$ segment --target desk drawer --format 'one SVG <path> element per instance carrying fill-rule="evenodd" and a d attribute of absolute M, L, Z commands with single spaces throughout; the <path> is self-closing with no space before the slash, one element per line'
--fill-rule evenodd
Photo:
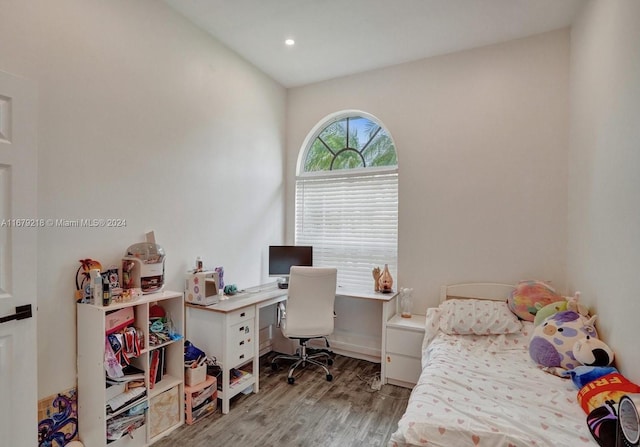
<path fill-rule="evenodd" d="M 228 354 L 230 359 L 231 363 L 230 367 L 232 368 L 242 364 L 253 358 L 254 354 L 254 346 L 252 342 L 242 346 L 238 348 L 230 349 Z"/>
<path fill-rule="evenodd" d="M 247 320 L 234 325 L 229 328 L 227 345 L 227 349 L 230 354 L 233 361 L 235 362 L 250 358 L 253 356 L 254 344 L 255 343 L 253 331 L 253 320 Z"/>
<path fill-rule="evenodd" d="M 228 325 L 231 326 L 236 325 L 236 324 L 249 319 L 253 320 L 255 317 L 255 306 L 250 306 L 228 313 Z"/>
<path fill-rule="evenodd" d="M 230 348 L 234 349 L 245 344 L 245 343 L 252 342 L 254 337 L 253 331 L 254 329 L 254 324 L 253 320 L 249 321 L 245 321 L 229 327 L 228 338 L 230 344 Z"/>

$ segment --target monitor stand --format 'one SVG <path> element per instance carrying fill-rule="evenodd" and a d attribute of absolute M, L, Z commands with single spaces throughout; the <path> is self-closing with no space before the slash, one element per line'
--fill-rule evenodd
<path fill-rule="evenodd" d="M 279 289 L 288 289 L 288 278 L 286 277 L 282 277 L 277 280 L 277 285 Z"/>

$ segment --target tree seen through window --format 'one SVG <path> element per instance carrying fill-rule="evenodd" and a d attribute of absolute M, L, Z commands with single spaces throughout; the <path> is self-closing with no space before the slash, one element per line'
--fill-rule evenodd
<path fill-rule="evenodd" d="M 304 166 L 304 172 L 343 170 L 372 167 L 393 166 L 397 165 L 396 152 L 394 145 L 389 135 L 381 126 L 369 119 L 359 116 L 343 118 L 328 125 L 318 134 L 307 153 Z"/>

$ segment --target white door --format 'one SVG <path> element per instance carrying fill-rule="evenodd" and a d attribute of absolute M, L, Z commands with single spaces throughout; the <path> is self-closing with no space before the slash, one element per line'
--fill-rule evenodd
<path fill-rule="evenodd" d="M 0 444 L 4 446 L 34 446 L 38 445 L 37 428 L 37 394 L 36 293 L 36 241 L 38 228 L 36 200 L 37 196 L 37 121 L 37 90 L 35 84 L 28 80 L 16 77 L 0 71 L 0 322 L 0 406 Z M 32 317 L 21 319 L 11 319 L 16 312 L 31 305 Z"/>

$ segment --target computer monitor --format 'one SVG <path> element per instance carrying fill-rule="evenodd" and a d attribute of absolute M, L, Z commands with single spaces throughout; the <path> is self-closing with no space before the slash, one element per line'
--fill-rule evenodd
<path fill-rule="evenodd" d="M 311 246 L 269 246 L 269 277 L 278 277 L 278 286 L 281 288 L 287 288 L 289 275 L 291 266 L 313 266 L 313 250 Z"/>

